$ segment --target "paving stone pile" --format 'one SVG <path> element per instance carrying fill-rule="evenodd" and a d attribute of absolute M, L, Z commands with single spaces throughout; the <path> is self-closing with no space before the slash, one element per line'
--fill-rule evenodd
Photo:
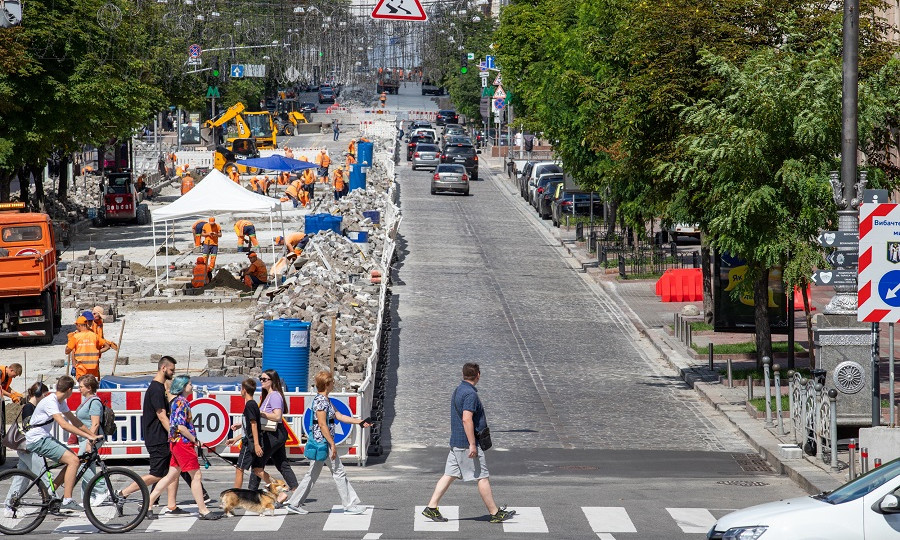
<path fill-rule="evenodd" d="M 112 250 L 103 255 L 98 255 L 95 248 L 90 248 L 88 254 L 67 263 L 64 273 L 60 277 L 62 296 L 62 308 L 76 308 L 76 312 L 90 309 L 96 305 L 104 306 L 110 314 L 118 313 L 121 304 L 139 295 L 144 280 L 133 274 L 129 261 Z"/>

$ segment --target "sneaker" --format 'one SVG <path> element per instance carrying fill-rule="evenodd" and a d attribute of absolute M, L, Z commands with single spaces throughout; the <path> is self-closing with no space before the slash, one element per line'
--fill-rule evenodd
<path fill-rule="evenodd" d="M 436 522 L 446 522 L 449 520 L 442 515 L 437 507 L 433 508 L 427 507 L 422 511 L 422 515 Z"/>
<path fill-rule="evenodd" d="M 71 501 L 65 502 L 60 505 L 60 510 L 69 511 L 79 512 L 83 512 L 84 508 L 80 505 L 73 499 Z"/>
<path fill-rule="evenodd" d="M 507 510 L 505 506 L 499 509 L 496 513 L 491 515 L 490 522 L 493 523 L 500 523 L 506 521 L 510 519 L 516 514 L 516 510 Z"/>
<path fill-rule="evenodd" d="M 110 497 L 108 493 L 91 497 L 90 504 L 93 507 L 98 507 L 110 504 Z"/>
<path fill-rule="evenodd" d="M 127 496 L 123 494 L 121 490 L 115 490 L 114 493 L 116 499 L 119 500 L 123 500 L 127 498 Z"/>
<path fill-rule="evenodd" d="M 366 507 L 357 505 L 355 505 L 348 508 L 345 508 L 343 512 L 344 514 L 355 515 L 360 515 L 366 513 Z"/>
<path fill-rule="evenodd" d="M 309 513 L 306 509 L 302 508 L 302 507 L 289 504 L 285 504 L 284 507 L 289 513 L 300 515 L 305 515 Z"/>
<path fill-rule="evenodd" d="M 176 509 L 170 509 L 166 506 L 161 510 L 159 515 L 188 515 L 191 513 L 179 507 L 174 508 Z"/>
<path fill-rule="evenodd" d="M 212 502 L 212 500 L 209 494 L 205 492 L 204 491 L 203 497 L 204 503 L 208 504 Z"/>
<path fill-rule="evenodd" d="M 202 520 L 217 520 L 221 518 L 222 514 L 215 512 L 210 511 L 205 514 L 203 514 L 199 515 L 199 519 Z"/>

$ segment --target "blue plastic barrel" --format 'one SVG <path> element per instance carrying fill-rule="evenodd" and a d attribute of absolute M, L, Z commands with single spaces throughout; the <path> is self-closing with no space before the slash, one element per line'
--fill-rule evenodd
<path fill-rule="evenodd" d="M 358 163 L 364 166 L 371 167 L 373 164 L 373 158 L 374 144 L 371 142 L 357 142 L 357 158 Z"/>
<path fill-rule="evenodd" d="M 310 347 L 310 323 L 295 319 L 264 320 L 263 349 L 262 370 L 276 370 L 284 383 L 287 391 L 306 391 L 308 387 L 309 353 Z"/>
<path fill-rule="evenodd" d="M 380 224 L 380 210 L 369 210 L 367 211 L 363 211 L 362 213 L 364 217 L 370 219 L 371 223 L 376 225 Z"/>
<path fill-rule="evenodd" d="M 341 233 L 342 216 L 337 216 L 329 214 L 320 214 L 320 224 L 321 230 L 331 230 L 338 234 L 342 234 Z"/>
<path fill-rule="evenodd" d="M 315 234 L 321 230 L 322 226 L 320 219 L 321 214 L 314 214 L 305 216 L 304 229 L 305 234 Z"/>
<path fill-rule="evenodd" d="M 347 234 L 348 238 L 353 242 L 358 243 L 367 243 L 368 239 L 368 231 L 348 231 Z"/>
<path fill-rule="evenodd" d="M 352 191 L 356 189 L 366 189 L 366 175 L 362 171 L 362 166 L 359 164 L 355 164 L 350 167 L 349 184 L 349 190 Z"/>

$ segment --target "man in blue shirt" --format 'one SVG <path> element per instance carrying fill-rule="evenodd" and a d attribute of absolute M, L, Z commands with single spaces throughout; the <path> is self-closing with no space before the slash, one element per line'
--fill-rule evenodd
<path fill-rule="evenodd" d="M 458 478 L 466 482 L 477 481 L 479 493 L 490 514 L 490 523 L 500 523 L 515 516 L 515 511 L 499 507 L 494 502 L 489 479 L 489 473 L 484 456 L 484 451 L 480 448 L 476 435 L 487 427 L 484 410 L 475 387 L 480 379 L 480 366 L 475 363 L 466 363 L 463 367 L 463 379 L 454 392 L 451 401 L 451 426 L 450 451 L 446 461 L 444 474 L 438 481 L 430 501 L 421 514 L 435 522 L 447 522 L 447 518 L 443 517 L 438 508 L 439 501 L 447 491 L 454 480 Z"/>

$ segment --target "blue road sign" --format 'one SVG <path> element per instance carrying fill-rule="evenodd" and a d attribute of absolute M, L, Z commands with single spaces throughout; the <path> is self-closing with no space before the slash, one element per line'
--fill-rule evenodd
<path fill-rule="evenodd" d="M 232 78 L 244 78 L 244 65 L 236 64 L 232 64 L 230 68 L 230 74 Z"/>
<path fill-rule="evenodd" d="M 202 53 L 201 45 L 197 44 L 192 44 L 189 48 L 189 55 L 191 58 L 195 58 L 199 57 Z"/>
<path fill-rule="evenodd" d="M 483 61 L 479 63 L 479 69 L 481 72 L 485 72 L 488 71 L 488 70 L 486 62 Z"/>
<path fill-rule="evenodd" d="M 335 429 L 334 438 L 335 444 L 339 444 L 350 436 L 352 432 L 352 425 L 335 420 Z M 303 423 L 304 429 L 308 436 L 312 438 L 312 426 L 315 415 L 311 407 L 304 412 Z M 334 398 L 329 398 L 336 411 L 346 416 L 352 416 L 350 409 L 345 403 Z"/>
<path fill-rule="evenodd" d="M 492 55 L 486 55 L 485 60 L 485 62 L 487 69 L 495 69 L 495 57 Z"/>
<path fill-rule="evenodd" d="M 494 100 L 494 108 L 498 110 L 501 110 L 505 105 L 505 100 L 502 98 L 498 98 Z"/>
<path fill-rule="evenodd" d="M 893 307 L 900 307 L 900 270 L 893 270 L 884 274 L 878 284 L 878 293 L 883 302 Z"/>

